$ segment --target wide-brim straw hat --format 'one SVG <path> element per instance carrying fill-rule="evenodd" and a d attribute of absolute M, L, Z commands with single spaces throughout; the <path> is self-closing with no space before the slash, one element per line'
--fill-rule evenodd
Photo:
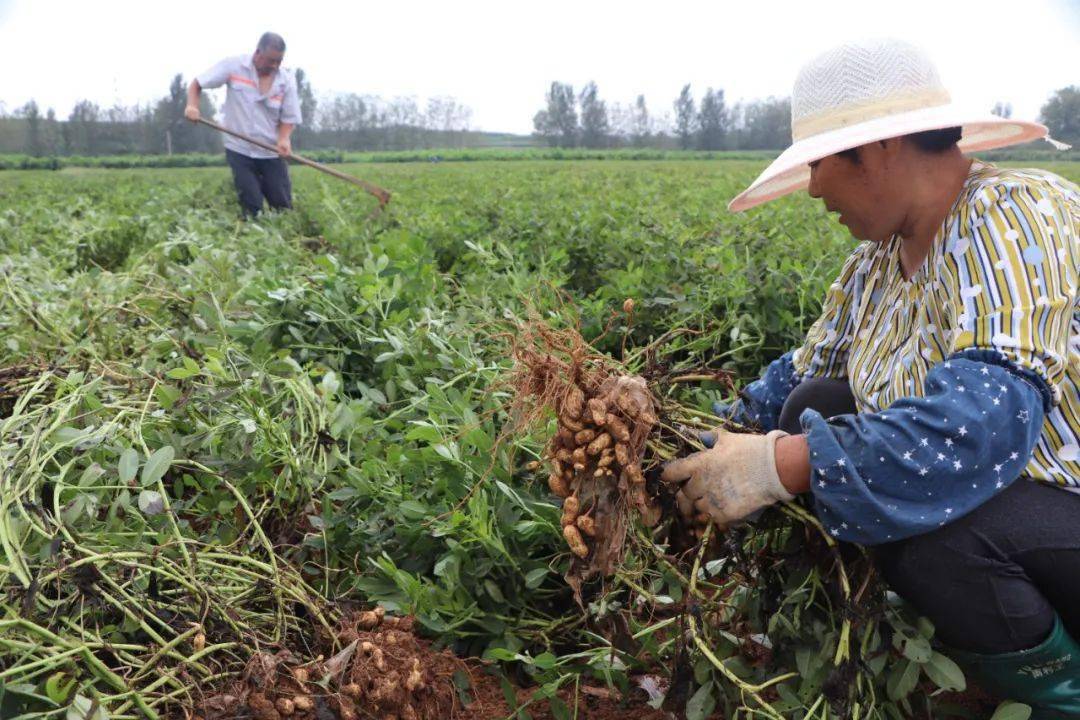
<path fill-rule="evenodd" d="M 839 152 L 876 141 L 936 129 L 962 127 L 962 137 L 958 144 L 962 152 L 977 152 L 1019 144 L 1046 137 L 1048 128 L 1038 123 L 1000 117 L 956 104 L 941 82 L 933 63 L 921 50 L 907 43 L 892 38 L 844 43 L 807 63 L 797 77 L 791 99 L 792 144 L 745 190 L 729 202 L 729 210 L 737 212 L 805 188 L 810 180 L 810 163 Z"/>

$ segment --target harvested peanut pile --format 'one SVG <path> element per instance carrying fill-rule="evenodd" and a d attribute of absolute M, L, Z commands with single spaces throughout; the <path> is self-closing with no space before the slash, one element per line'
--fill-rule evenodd
<path fill-rule="evenodd" d="M 248 716 L 256 720 L 306 720 L 375 718 L 405 720 L 426 720 L 489 717 L 482 698 L 471 699 L 467 707 L 454 681 L 467 688 L 478 669 L 446 651 L 435 651 L 413 632 L 412 619 L 387 616 L 382 608 L 351 614 L 343 620 L 336 637 L 339 651 L 328 659 L 301 662 L 288 649 L 275 654 L 257 653 L 250 661 L 241 679 L 225 692 L 203 700 L 197 717 L 207 720 L 222 720 Z M 492 707 L 490 718 L 500 712 Z"/>
<path fill-rule="evenodd" d="M 499 679 L 477 660 L 459 658 L 447 650 L 437 651 L 415 633 L 412 619 L 387 616 L 382 608 L 347 615 L 336 632 L 337 653 L 306 662 L 288 650 L 253 655 L 240 679 L 221 692 L 202 699 L 193 713 L 180 716 L 185 720 L 397 720 L 489 720 L 510 717 L 515 710 L 508 706 Z M 605 720 L 631 712 L 633 717 L 658 719 L 666 716 L 646 706 L 644 692 L 626 701 L 611 689 L 582 685 L 580 695 L 575 698 L 568 689 L 560 693 L 566 704 L 579 707 L 579 718 Z M 532 716 L 540 720 L 554 718 L 546 701 L 531 704 Z M 517 704 L 529 702 L 531 689 L 517 689 Z"/>

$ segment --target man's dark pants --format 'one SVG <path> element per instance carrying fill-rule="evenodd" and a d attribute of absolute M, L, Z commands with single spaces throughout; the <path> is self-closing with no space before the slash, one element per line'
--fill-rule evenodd
<path fill-rule="evenodd" d="M 1072 638 L 1080 638 L 1080 495 L 1020 477 L 1002 492 L 967 515 L 935 531 L 873 547 L 875 562 L 892 589 L 932 621 L 940 638 L 954 648 L 982 654 L 997 654 L 1033 648 L 1049 636 L 1057 612 Z M 787 399 L 780 416 L 779 428 L 791 434 L 802 433 L 797 417 L 809 406 L 827 417 L 855 412 L 855 404 L 846 380 L 816 379 L 799 384 Z"/>
<path fill-rule="evenodd" d="M 227 161 L 232 171 L 234 182 L 244 214 L 248 217 L 253 217 L 262 210 L 264 198 L 272 209 L 291 209 L 291 184 L 286 161 L 280 157 L 264 159 L 249 157 L 231 150 L 226 150 Z"/>

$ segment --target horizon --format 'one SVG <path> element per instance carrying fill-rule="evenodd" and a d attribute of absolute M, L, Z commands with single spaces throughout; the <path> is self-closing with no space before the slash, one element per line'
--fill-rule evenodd
<path fill-rule="evenodd" d="M 661 14 L 642 3 L 595 3 L 580 7 L 562 0 L 546 4 L 540 16 L 529 6 L 476 2 L 453 8 L 418 0 L 389 7 L 337 8 L 323 1 L 306 4 L 302 13 L 279 0 L 268 3 L 259 19 L 247 11 L 194 0 L 164 26 L 155 8 L 128 0 L 115 0 L 90 6 L 68 1 L 0 0 L 0 58 L 9 67 L 27 68 L 10 78 L 0 99 L 8 114 L 32 99 L 64 120 L 78 100 L 90 100 L 103 108 L 151 103 L 163 96 L 176 72 L 187 81 L 223 57 L 250 52 L 264 29 L 282 33 L 288 45 L 285 66 L 304 69 L 320 102 L 338 94 L 417 98 L 421 107 L 430 97 L 449 96 L 471 109 L 471 131 L 527 135 L 552 81 L 569 83 L 577 90 L 594 80 L 605 103 L 628 105 L 641 93 L 655 118 L 668 115 L 681 87 L 689 82 L 697 100 L 709 88 L 724 89 L 726 105 L 788 96 L 799 65 L 844 38 L 876 34 L 880 12 L 851 0 L 837 0 L 808 7 L 790 1 L 752 7 L 695 7 L 691 2 L 668 3 Z M 1080 3 L 1067 0 L 1033 0 L 1020 15 L 1003 0 L 982 3 L 977 17 L 964 7 L 917 0 L 891 22 L 892 33 L 928 50 L 955 99 L 989 111 L 996 102 L 1010 103 L 1016 118 L 1036 119 L 1042 105 L 1055 90 L 1080 83 Z M 1008 12 L 1009 43 L 994 41 Z M 987 62 L 1000 49 L 1017 62 Z M 957 27 L 979 42 L 956 43 Z M 272 21 L 289 13 L 294 19 L 286 27 Z M 125 18 L 124 24 L 100 22 L 101 17 Z M 220 89 L 210 93 L 219 108 L 224 94 Z M 65 24 L 56 26 L 57 10 L 66 14 Z M 531 33 L 522 37 L 520 27 L 527 22 Z M 785 15 L 788 22 L 763 24 Z M 604 32 L 577 33 L 579 27 Z"/>

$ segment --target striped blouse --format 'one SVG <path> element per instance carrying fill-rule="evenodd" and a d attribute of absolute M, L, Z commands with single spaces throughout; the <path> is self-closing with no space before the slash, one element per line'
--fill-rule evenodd
<path fill-rule="evenodd" d="M 821 315 L 792 359 L 796 372 L 803 377 L 847 377 L 860 412 L 883 411 L 901 397 L 922 397 L 929 368 L 968 349 L 993 351 L 1010 364 L 1043 380 L 1051 395 L 1040 436 L 1024 472 L 1029 478 L 1080 488 L 1080 299 L 1076 282 L 1080 268 L 1080 188 L 1048 171 L 1002 169 L 976 161 L 923 266 L 907 281 L 901 273 L 899 237 L 883 244 L 864 242 L 851 255 L 827 295 Z"/>
<path fill-rule="evenodd" d="M 822 313 L 799 348 L 773 361 L 761 378 L 745 387 L 737 404 L 717 411 L 737 421 L 773 430 L 787 397 L 800 382 L 817 376 L 848 380 L 859 412 L 828 418 L 809 408 L 798 418 L 809 447 L 815 513 L 836 538 L 867 544 L 889 542 L 929 531 L 963 516 L 1022 476 L 1080 492 L 1080 322 L 1076 279 L 1080 265 L 1080 191 L 1074 184 L 1043 170 L 1004 170 L 976 161 L 923 266 L 907 281 L 901 273 L 900 240 L 859 245 L 824 298 Z"/>

